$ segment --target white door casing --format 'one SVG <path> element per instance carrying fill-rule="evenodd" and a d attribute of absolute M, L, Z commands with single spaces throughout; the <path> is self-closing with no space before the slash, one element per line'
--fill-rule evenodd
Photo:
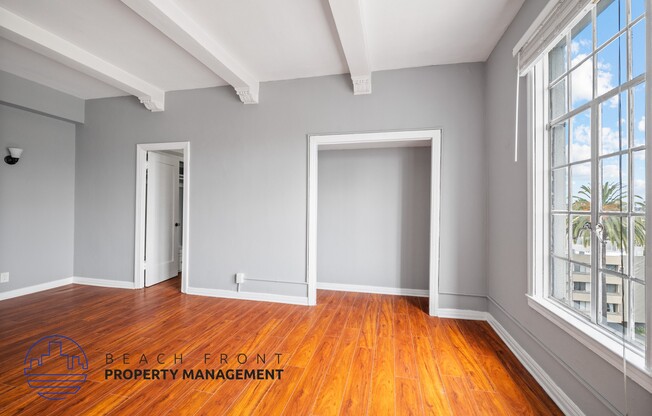
<path fill-rule="evenodd" d="M 145 286 L 150 286 L 176 276 L 178 272 L 178 255 L 175 225 L 178 219 L 178 159 L 172 156 L 152 152 L 148 152 L 147 170 L 145 260 Z"/>

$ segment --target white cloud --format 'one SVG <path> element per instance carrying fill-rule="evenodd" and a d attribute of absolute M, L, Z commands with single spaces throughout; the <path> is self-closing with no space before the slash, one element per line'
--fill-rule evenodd
<path fill-rule="evenodd" d="M 590 159 L 591 155 L 591 146 L 590 125 L 578 124 L 573 129 L 570 149 L 571 151 L 571 161 L 576 161 Z"/>
<path fill-rule="evenodd" d="M 639 121 L 637 124 L 637 129 L 641 132 L 645 132 L 645 116 L 643 116 Z"/>

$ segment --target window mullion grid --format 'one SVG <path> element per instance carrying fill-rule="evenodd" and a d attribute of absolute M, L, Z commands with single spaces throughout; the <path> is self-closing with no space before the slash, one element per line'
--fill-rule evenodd
<path fill-rule="evenodd" d="M 601 197 L 601 192 L 599 184 L 599 165 L 598 161 L 599 153 L 599 124 L 600 122 L 597 102 L 595 98 L 597 95 L 597 60 L 593 54 L 592 86 L 593 95 L 591 105 L 591 157 L 592 161 L 591 166 L 591 223 L 594 230 L 599 220 L 598 214 Z M 591 302 L 590 319 L 596 325 L 599 321 L 599 316 L 601 313 L 601 302 L 599 302 L 601 294 L 601 287 L 600 282 L 601 276 L 599 264 L 601 253 L 601 248 L 597 233 L 593 232 L 591 238 L 592 247 L 591 252 L 591 283 L 592 287 L 591 294 Z M 596 7 L 591 9 L 593 49 L 591 53 L 595 54 L 597 44 L 596 23 Z"/>
<path fill-rule="evenodd" d="M 652 371 L 652 330 L 649 329 L 652 322 L 652 285 L 648 282 L 652 275 L 652 246 L 648 244 L 646 239 L 645 251 L 646 263 L 645 269 L 646 283 L 645 288 L 646 292 L 646 307 L 645 311 L 646 323 L 646 367 Z M 647 52 L 646 57 L 646 68 L 648 69 L 646 75 L 646 120 L 652 120 L 652 84 L 649 70 L 652 66 L 652 0 L 646 0 L 646 47 Z M 645 153 L 646 157 L 646 210 L 645 215 L 647 228 L 652 222 L 652 210 L 647 208 L 647 202 L 648 198 L 652 197 L 652 182 L 648 179 L 652 178 L 652 147 L 650 144 L 652 141 L 652 129 L 649 122 L 646 128 L 646 149 Z"/>

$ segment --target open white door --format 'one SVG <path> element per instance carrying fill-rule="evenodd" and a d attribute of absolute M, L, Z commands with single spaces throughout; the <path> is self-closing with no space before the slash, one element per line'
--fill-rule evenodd
<path fill-rule="evenodd" d="M 177 243 L 175 237 L 175 225 L 178 221 L 179 171 L 177 158 L 159 153 L 148 152 L 147 157 L 146 221 L 145 240 L 145 286 L 151 286 L 178 275 L 178 258 Z"/>

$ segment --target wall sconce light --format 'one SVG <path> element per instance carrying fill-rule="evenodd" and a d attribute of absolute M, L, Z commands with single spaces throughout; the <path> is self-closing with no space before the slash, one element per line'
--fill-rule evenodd
<path fill-rule="evenodd" d="M 19 148 L 15 148 L 10 147 L 8 150 L 10 154 L 5 157 L 4 160 L 7 164 L 12 165 L 16 164 L 21 156 L 23 152 L 23 149 Z"/>

